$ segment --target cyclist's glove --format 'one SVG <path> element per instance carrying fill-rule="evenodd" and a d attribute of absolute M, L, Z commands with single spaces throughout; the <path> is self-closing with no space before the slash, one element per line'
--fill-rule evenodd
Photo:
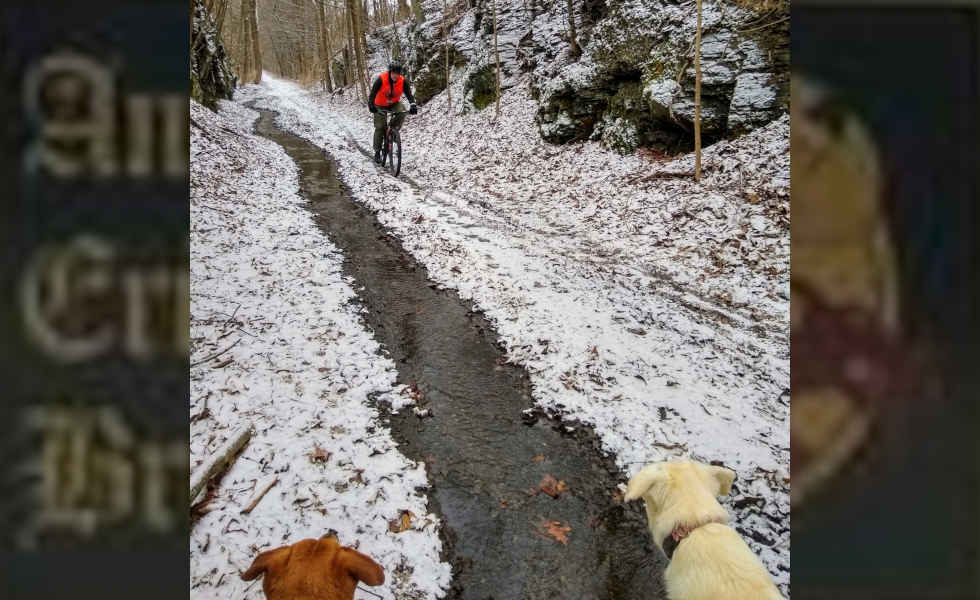
<path fill-rule="evenodd" d="M 409 109 L 410 114 L 414 115 L 418 113 L 417 105 L 413 103 L 413 104 L 410 105 L 410 111 Z"/>
<path fill-rule="evenodd" d="M 369 111 L 372 113 L 377 113 L 377 107 L 373 104 L 369 104 Z"/>

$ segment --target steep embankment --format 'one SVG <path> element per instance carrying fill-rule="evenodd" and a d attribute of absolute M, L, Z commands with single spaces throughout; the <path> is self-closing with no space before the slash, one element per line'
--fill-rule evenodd
<path fill-rule="evenodd" d="M 567 1 L 499 0 L 497 31 L 503 90 L 525 84 L 538 105 L 534 118 L 541 136 L 552 144 L 591 139 L 625 154 L 642 146 L 673 153 L 693 148 L 695 2 L 663 0 L 590 0 L 572 2 L 578 52 L 569 43 Z M 729 2 L 705 2 L 703 9 L 702 74 L 702 130 L 705 143 L 740 135 L 775 119 L 787 111 L 789 86 L 789 9 L 760 13 Z M 406 23 L 378 30 L 369 40 L 372 70 L 377 72 L 394 53 L 407 62 L 422 104 L 446 88 L 446 53 L 449 52 L 456 112 L 479 110 L 495 102 L 495 73 L 492 8 L 487 0 L 470 3 L 464 0 L 450 5 L 444 16 L 441 3 L 428 2 L 424 24 Z"/>

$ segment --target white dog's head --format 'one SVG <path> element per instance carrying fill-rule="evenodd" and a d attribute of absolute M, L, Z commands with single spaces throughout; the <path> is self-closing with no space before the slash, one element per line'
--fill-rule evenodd
<path fill-rule="evenodd" d="M 693 528 L 709 522 L 727 523 L 728 514 L 715 497 L 729 495 L 736 473 L 730 469 L 688 460 L 680 460 L 650 464 L 630 479 L 625 497 L 629 501 L 643 498 L 648 516 L 648 524 L 655 543 L 660 545 L 665 537 L 678 527 Z"/>

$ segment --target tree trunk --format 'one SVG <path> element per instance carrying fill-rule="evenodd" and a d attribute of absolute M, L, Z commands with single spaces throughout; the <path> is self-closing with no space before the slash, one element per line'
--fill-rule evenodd
<path fill-rule="evenodd" d="M 256 83 L 261 82 L 262 70 L 262 59 L 257 22 L 257 11 L 256 0 L 250 0 L 250 5 L 249 18 L 250 18 L 252 41 L 254 46 L 254 50 L 256 79 Z"/>
<path fill-rule="evenodd" d="M 355 44 L 358 69 L 358 79 L 362 98 L 367 100 L 368 89 L 366 81 L 366 72 L 367 70 L 366 43 L 362 19 L 363 4 L 358 0 L 353 0 L 356 7 L 360 10 L 356 10 L 355 32 L 356 32 Z"/>
<path fill-rule="evenodd" d="M 215 13 L 214 13 L 217 29 L 219 36 L 222 35 L 224 27 L 225 17 L 227 13 L 228 4 L 228 0 L 217 0 L 215 3 Z"/>
<path fill-rule="evenodd" d="M 262 63 L 258 35 L 256 8 L 256 0 L 242 0 L 242 18 L 244 49 L 243 47 L 245 57 L 242 76 L 243 83 L 258 83 L 261 79 Z"/>
<path fill-rule="evenodd" d="M 355 82 L 355 73 L 356 69 L 353 44 L 354 38 L 351 12 L 348 7 L 344 11 L 345 27 L 347 34 L 347 41 L 345 49 L 345 62 L 346 80 L 345 85 L 353 85 Z M 349 2 L 344 5 L 349 5 Z"/>
<path fill-rule="evenodd" d="M 696 73 L 695 86 L 695 111 L 694 126 L 695 148 L 695 180 L 699 183 L 701 176 L 701 137 L 700 133 L 701 111 L 701 40 L 702 18 L 702 0 L 697 0 L 697 24 L 695 44 L 695 69 Z"/>
<path fill-rule="evenodd" d="M 496 0 L 493 0 L 493 13 L 494 35 L 494 51 L 496 63 L 496 103 L 495 116 L 499 118 L 500 110 L 500 97 L 501 93 L 500 88 L 501 84 L 500 77 L 500 61 L 498 45 L 497 28 L 497 5 Z"/>
<path fill-rule="evenodd" d="M 347 0 L 349 14 L 351 22 L 352 42 L 355 58 L 356 67 L 355 70 L 355 78 L 359 86 L 360 98 L 366 100 L 367 96 L 367 91 L 364 79 L 365 64 L 362 49 L 361 42 L 363 38 L 363 34 L 360 28 L 358 10 L 360 2 L 355 0 Z"/>
<path fill-rule="evenodd" d="M 325 0 L 321 0 L 318 5 L 316 0 L 312 0 L 317 14 L 318 34 L 320 44 L 320 57 L 322 72 L 322 81 L 323 89 L 329 93 L 333 93 L 330 70 L 330 46 L 327 31 L 325 9 Z"/>
<path fill-rule="evenodd" d="M 448 111 L 451 117 L 452 115 L 451 78 L 450 62 L 449 57 L 449 46 L 448 42 L 449 24 L 447 9 L 448 5 L 446 0 L 444 0 L 443 20 L 445 55 L 447 100 L 448 106 Z"/>
<path fill-rule="evenodd" d="M 412 4 L 414 11 L 416 23 L 420 25 L 424 22 L 424 13 L 421 0 L 412 0 Z"/>
<path fill-rule="evenodd" d="M 569 41 L 572 54 L 576 57 L 580 56 L 582 51 L 577 41 L 577 36 L 574 17 L 574 7 L 573 0 L 567 0 L 567 1 L 569 36 Z"/>

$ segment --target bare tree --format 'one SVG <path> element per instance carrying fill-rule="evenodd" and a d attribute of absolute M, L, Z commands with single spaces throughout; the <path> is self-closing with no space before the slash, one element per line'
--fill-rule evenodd
<path fill-rule="evenodd" d="M 702 19 L 702 0 L 697 0 L 697 24 L 695 42 L 695 111 L 694 126 L 695 148 L 695 180 L 700 183 L 701 173 L 701 133 L 700 129 L 701 121 L 701 41 Z"/>
<path fill-rule="evenodd" d="M 331 79 L 330 67 L 331 59 L 330 43 L 327 29 L 326 6 L 325 0 L 320 0 L 318 4 L 316 0 L 311 0 L 316 11 L 318 27 L 318 35 L 320 51 L 320 57 L 322 73 L 322 83 L 324 91 L 331 93 L 333 92 L 333 85 Z"/>
<path fill-rule="evenodd" d="M 351 43 L 353 47 L 356 66 L 355 67 L 355 78 L 359 86 L 360 98 L 367 99 L 367 91 L 364 72 L 365 74 L 366 69 L 364 53 L 362 49 L 364 42 L 363 31 L 360 25 L 360 12 L 359 7 L 361 3 L 357 0 L 347 0 L 348 10 L 350 16 L 351 26 Z"/>
<path fill-rule="evenodd" d="M 242 27 L 244 59 L 242 66 L 241 80 L 245 83 L 257 83 L 261 80 L 262 66 L 261 50 L 259 46 L 256 6 L 256 0 L 242 0 L 242 15 L 241 23 Z"/>
<path fill-rule="evenodd" d="M 494 51 L 496 63 L 496 101 L 495 118 L 499 118 L 500 110 L 501 81 L 500 80 L 500 61 L 498 45 L 497 30 L 497 5 L 496 0 L 493 0 L 493 14 L 494 36 Z"/>
<path fill-rule="evenodd" d="M 450 23 L 448 19 L 447 8 L 448 7 L 447 0 L 443 0 L 444 4 L 443 17 L 444 44 L 445 50 L 446 82 L 448 111 L 452 117 L 452 113 L 451 76 L 449 54 L 449 47 L 448 36 L 450 27 Z"/>
<path fill-rule="evenodd" d="M 577 41 L 577 34 L 575 26 L 574 11 L 574 4 L 573 0 L 567 0 L 568 22 L 568 32 L 570 48 L 573 56 L 577 57 L 581 55 L 582 51 Z"/>

